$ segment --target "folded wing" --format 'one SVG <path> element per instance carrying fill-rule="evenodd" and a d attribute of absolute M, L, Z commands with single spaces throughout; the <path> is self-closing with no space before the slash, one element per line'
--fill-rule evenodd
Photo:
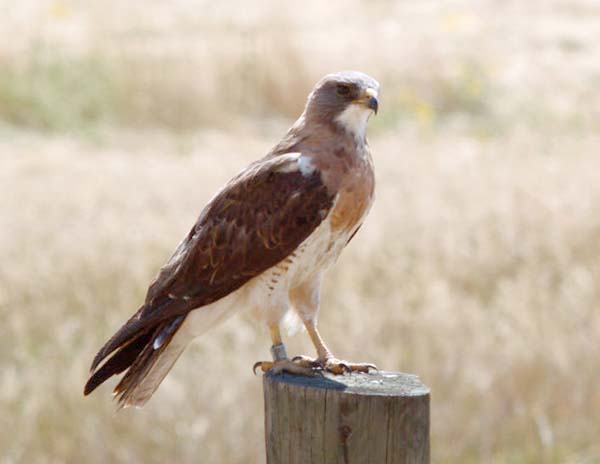
<path fill-rule="evenodd" d="M 144 304 L 99 351 L 92 364 L 92 372 L 109 355 L 117 350 L 109 360 L 93 374 L 86 386 L 85 393 L 89 393 L 110 376 L 122 372 L 134 364 L 142 352 L 146 358 L 153 347 L 162 351 L 187 314 L 224 297 L 287 257 L 314 231 L 330 211 L 335 197 L 325 186 L 317 169 L 306 169 L 300 154 L 295 153 L 264 159 L 253 164 L 229 182 L 205 207 L 196 223 L 150 286 Z"/>

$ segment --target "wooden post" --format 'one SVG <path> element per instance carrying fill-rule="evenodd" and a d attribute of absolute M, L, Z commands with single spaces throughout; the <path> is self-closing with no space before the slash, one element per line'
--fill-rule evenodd
<path fill-rule="evenodd" d="M 285 374 L 264 376 L 265 425 L 267 464 L 273 464 L 381 464 L 429 463 L 430 455 L 429 426 L 429 390 L 416 375 L 383 371 L 373 374 L 356 374 L 337 376 L 327 374 L 310 378 Z"/>

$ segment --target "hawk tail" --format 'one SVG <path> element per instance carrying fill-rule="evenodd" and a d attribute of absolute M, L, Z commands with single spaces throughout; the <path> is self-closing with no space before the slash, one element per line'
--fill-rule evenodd
<path fill-rule="evenodd" d="M 95 356 L 91 366 L 92 373 L 101 362 L 115 350 L 124 348 L 128 344 L 132 343 L 142 336 L 148 336 L 158 324 L 165 321 L 160 319 L 161 311 L 166 305 L 165 303 L 150 308 L 143 304 L 138 310 L 104 345 Z"/>
<path fill-rule="evenodd" d="M 180 337 L 173 338 L 184 320 L 184 316 L 179 316 L 169 320 L 163 321 L 156 327 L 133 337 L 121 345 L 117 350 L 99 369 L 94 372 L 86 384 L 84 390 L 84 395 L 88 395 L 96 388 L 111 376 L 119 374 L 126 370 L 126 373 L 115 388 L 114 393 L 118 398 L 119 408 L 132 406 L 141 407 L 147 402 L 164 378 L 187 345 L 187 340 Z"/>

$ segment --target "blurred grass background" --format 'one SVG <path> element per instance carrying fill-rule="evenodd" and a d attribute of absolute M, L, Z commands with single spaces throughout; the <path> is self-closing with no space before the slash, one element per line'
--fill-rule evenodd
<path fill-rule="evenodd" d="M 308 91 L 325 72 L 359 68 L 382 82 L 381 111 L 369 129 L 378 178 L 377 201 L 369 218 L 327 281 L 321 324 L 325 338 L 340 358 L 373 361 L 385 369 L 415 372 L 432 388 L 433 462 L 600 463 L 600 157 L 600 3 L 590 0 L 368 2 L 339 0 L 290 4 L 264 0 L 248 4 L 181 0 L 169 2 L 0 1 L 0 317 L 0 462 L 172 462 L 243 463 L 264 461 L 261 386 L 250 370 L 253 361 L 268 358 L 269 336 L 241 313 L 194 344 L 184 355 L 146 408 L 116 414 L 107 387 L 85 400 L 81 393 L 91 359 L 99 345 L 140 305 L 148 283 L 217 188 L 250 161 L 264 155 L 301 111 Z M 290 353 L 313 353 L 306 335 L 290 338 Z"/>

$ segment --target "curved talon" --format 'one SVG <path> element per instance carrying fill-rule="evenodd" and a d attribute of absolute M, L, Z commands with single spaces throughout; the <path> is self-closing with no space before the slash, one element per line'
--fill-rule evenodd
<path fill-rule="evenodd" d="M 269 361 L 259 361 L 254 364 L 252 369 L 255 376 L 256 374 L 256 368 L 260 366 L 263 373 L 266 373 L 273 369 L 274 365 L 275 364 Z"/>
<path fill-rule="evenodd" d="M 297 364 L 288 359 L 282 359 L 273 362 L 269 361 L 260 361 L 255 363 L 252 368 L 255 376 L 256 374 L 256 369 L 260 366 L 263 373 L 270 373 L 275 375 L 285 373 L 308 376 L 314 376 L 314 369 Z"/>
<path fill-rule="evenodd" d="M 347 364 L 343 362 L 340 362 L 339 365 L 339 367 L 341 367 L 343 371 L 348 373 L 351 374 L 352 372 L 352 368 Z"/>
<path fill-rule="evenodd" d="M 256 362 L 253 366 L 252 371 L 253 369 L 253 373 L 256 377 L 257 374 L 256 373 L 256 368 L 260 366 L 262 366 L 263 361 L 260 361 Z"/>
<path fill-rule="evenodd" d="M 353 371 L 357 371 L 356 372 L 369 374 L 371 369 L 376 370 L 374 371 L 379 372 L 378 368 L 374 364 L 370 363 L 362 363 L 358 364 L 354 364 L 353 367 Z"/>
<path fill-rule="evenodd" d="M 292 359 L 291 361 L 298 364 L 303 367 L 313 368 L 313 369 L 317 368 L 321 368 L 322 370 L 323 366 L 322 363 L 317 359 L 311 359 L 308 357 L 302 355 L 298 355 L 293 358 Z"/>
<path fill-rule="evenodd" d="M 375 364 L 367 363 L 364 364 L 364 365 L 367 369 L 367 373 L 369 373 L 369 369 L 373 369 L 374 370 L 378 373 L 379 373 L 379 370 Z"/>
<path fill-rule="evenodd" d="M 321 362 L 323 369 L 336 375 L 350 374 L 354 372 L 365 373 L 369 373 L 371 369 L 378 370 L 375 364 L 369 363 L 351 363 L 346 361 L 342 361 L 334 359 L 326 360 Z"/>

